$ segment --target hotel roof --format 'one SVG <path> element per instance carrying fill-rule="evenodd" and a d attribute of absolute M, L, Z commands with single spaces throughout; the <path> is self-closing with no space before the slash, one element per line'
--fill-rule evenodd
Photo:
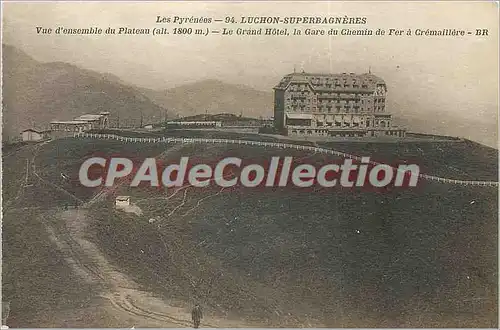
<path fill-rule="evenodd" d="M 298 73 L 294 73 L 286 74 L 275 88 L 279 90 L 286 90 L 291 83 L 308 83 L 313 90 L 340 90 L 345 89 L 374 90 L 377 85 L 385 85 L 385 81 L 382 79 L 370 73 L 359 74 L 351 73 L 334 74 L 314 73 L 308 73 L 304 72 Z"/>

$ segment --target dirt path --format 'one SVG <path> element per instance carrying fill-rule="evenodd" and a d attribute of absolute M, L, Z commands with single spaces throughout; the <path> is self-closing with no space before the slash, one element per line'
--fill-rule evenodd
<path fill-rule="evenodd" d="M 53 242 L 63 254 L 67 262 L 82 279 L 88 282 L 97 284 L 103 288 L 102 298 L 106 299 L 117 312 L 125 312 L 131 315 L 137 322 L 137 327 L 191 327 L 190 311 L 182 308 L 173 307 L 164 301 L 155 297 L 151 293 L 142 291 L 137 283 L 119 270 L 110 263 L 95 244 L 85 238 L 86 227 L 89 221 L 87 210 L 83 209 L 73 209 L 71 210 L 60 210 L 55 214 L 56 222 L 65 224 L 57 228 L 49 223 L 47 219 L 42 219 L 48 231 Z M 242 323 L 222 320 L 207 315 L 202 322 L 202 327 L 246 327 Z"/>
<path fill-rule="evenodd" d="M 91 242 L 85 237 L 86 229 L 90 219 L 87 210 L 83 207 L 78 209 L 62 210 L 55 210 L 40 216 L 40 220 L 45 226 L 51 240 L 62 253 L 66 261 L 80 278 L 88 283 L 93 283 L 102 289 L 101 297 L 106 308 L 111 309 L 112 313 L 118 317 L 125 315 L 123 327 L 130 327 L 130 319 L 135 327 L 192 327 L 190 310 L 174 306 L 154 296 L 151 292 L 142 291 L 137 283 L 110 263 L 95 243 Z M 219 319 L 205 314 L 201 327 L 249 327 L 239 322 Z M 111 188 L 106 188 L 100 191 L 88 202 L 83 206 L 89 206 L 103 200 L 126 182 L 121 182 Z M 176 145 L 157 156 L 156 158 L 166 157 L 170 152 L 178 151 L 184 145 Z M 36 170 L 33 165 L 33 172 L 38 179 L 45 181 L 37 175 Z"/>

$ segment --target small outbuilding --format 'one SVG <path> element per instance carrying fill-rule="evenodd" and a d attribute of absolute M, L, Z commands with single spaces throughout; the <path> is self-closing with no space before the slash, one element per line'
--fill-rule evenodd
<path fill-rule="evenodd" d="M 117 196 L 115 200 L 115 207 L 119 207 L 130 206 L 130 200 L 131 200 L 130 196 Z"/>
<path fill-rule="evenodd" d="M 23 141 L 39 141 L 43 140 L 49 136 L 49 132 L 47 131 L 40 131 L 32 129 L 26 129 L 21 132 L 22 140 Z"/>

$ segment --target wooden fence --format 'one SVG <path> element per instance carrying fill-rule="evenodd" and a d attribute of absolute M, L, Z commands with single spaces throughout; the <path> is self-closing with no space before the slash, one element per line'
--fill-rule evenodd
<path fill-rule="evenodd" d="M 91 133 L 84 133 L 75 133 L 74 138 L 81 138 L 104 139 L 116 140 L 129 143 L 199 143 L 208 144 L 213 143 L 247 145 L 251 146 L 270 147 L 284 149 L 291 149 L 307 151 L 318 153 L 329 154 L 345 158 L 361 161 L 361 157 L 335 150 L 318 147 L 284 143 L 233 139 L 219 139 L 197 138 L 169 137 L 162 137 L 158 138 L 150 137 L 128 137 L 111 134 Z M 480 181 L 460 180 L 440 177 L 424 174 L 419 174 L 420 178 L 431 181 L 450 184 L 480 186 L 498 186 L 499 183 L 495 181 Z M 369 163 L 373 165 L 388 165 L 370 161 Z"/>

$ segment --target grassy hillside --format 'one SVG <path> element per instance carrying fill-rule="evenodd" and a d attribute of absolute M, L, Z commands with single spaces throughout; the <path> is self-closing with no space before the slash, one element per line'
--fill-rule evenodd
<path fill-rule="evenodd" d="M 405 162 L 419 165 L 422 173 L 443 177 L 462 180 L 475 180 L 496 181 L 498 177 L 498 150 L 470 141 L 426 141 L 420 142 L 397 142 L 393 143 L 375 142 L 318 142 L 316 146 L 341 151 L 359 156 L 370 156 L 371 160 L 396 166 Z M 161 137 L 165 136 L 180 137 L 238 139 L 258 141 L 279 142 L 295 144 L 313 145 L 312 142 L 304 141 L 288 140 L 283 137 L 279 139 L 271 136 L 265 136 L 254 134 L 248 134 L 225 131 L 179 130 L 172 130 L 153 132 L 136 132 L 109 130 L 95 130 L 96 133 L 112 134 L 133 137 Z"/>
<path fill-rule="evenodd" d="M 352 154 L 365 156 L 369 155 L 371 159 L 383 163 L 392 163 L 399 164 L 404 161 L 420 165 L 422 173 L 448 178 L 464 180 L 473 180 L 498 181 L 498 150 L 470 141 L 466 140 L 458 142 L 453 141 L 447 142 L 417 142 L 383 143 L 370 142 L 366 143 L 319 143 L 320 146 L 340 150 L 349 150 Z"/>
<path fill-rule="evenodd" d="M 40 209 L 44 210 L 72 201 L 65 194 L 54 190 L 42 182 L 34 181 L 32 186 L 24 188 L 25 161 L 24 157 L 33 155 L 35 146 L 24 144 L 2 155 L 3 168 L 2 177 L 2 302 L 10 302 L 9 327 L 42 327 L 48 324 L 46 315 L 54 316 L 54 310 L 74 310 L 89 305 L 93 295 L 95 287 L 81 281 L 59 251 L 51 241 L 49 233 L 45 230 L 45 224 L 56 226 L 52 213 L 40 213 Z M 36 322 L 39 317 L 46 323 Z"/>
<path fill-rule="evenodd" d="M 199 301 L 208 309 L 237 319 L 262 320 L 270 326 L 304 326 L 322 324 L 329 327 L 381 326 L 440 327 L 497 327 L 497 232 L 498 194 L 496 188 L 451 186 L 435 183 L 428 183 L 417 189 L 375 192 L 334 189 L 304 192 L 299 189 L 246 189 L 234 188 L 221 191 L 218 187 L 191 189 L 178 192 L 153 189 L 121 187 L 115 194 L 130 194 L 144 213 L 143 217 L 127 215 L 111 210 L 112 198 L 94 207 L 91 236 L 114 262 L 145 287 L 162 297 L 189 302 Z M 123 144 L 116 141 L 78 140 L 66 139 L 48 145 L 39 156 L 39 168 L 44 177 L 51 177 L 62 170 L 74 176 L 83 159 L 99 150 L 104 154 L 132 155 L 138 158 L 156 155 L 174 146 L 154 144 Z M 445 158 L 438 144 L 419 144 L 429 167 L 438 166 L 441 174 L 448 177 L 457 173 L 448 166 L 458 167 L 462 171 L 476 171 L 490 177 L 496 177 L 496 160 L 491 152 L 480 150 L 478 144 L 447 144 Z M 323 163 L 326 156 L 254 147 L 211 145 L 188 145 L 166 157 L 166 162 L 190 155 L 200 161 L 211 162 L 226 156 L 238 156 L 248 159 L 262 160 L 276 155 L 307 156 L 309 161 Z M 346 144 L 334 146 L 346 152 L 358 153 L 372 150 L 377 157 L 403 158 L 406 148 L 415 153 L 416 146 Z M 90 191 L 69 184 L 65 187 L 85 199 L 91 195 Z M 160 221 L 151 225 L 147 220 L 156 216 Z M 465 159 L 459 163 L 448 155 Z M 471 164 L 468 157 L 475 157 L 476 162 Z"/>
<path fill-rule="evenodd" d="M 2 223 L 2 250 L 3 254 L 2 267 L 2 296 L 3 302 L 10 302 L 9 327 L 43 327 L 47 323 L 47 315 L 54 316 L 54 310 L 76 310 L 83 307 L 87 307 L 95 296 L 95 287 L 81 281 L 59 251 L 54 246 L 41 221 L 51 222 L 53 219 L 49 216 L 43 219 L 35 211 L 25 210 L 4 215 Z M 38 317 L 46 323 L 36 322 Z M 42 196 L 39 192 L 38 197 Z"/>

